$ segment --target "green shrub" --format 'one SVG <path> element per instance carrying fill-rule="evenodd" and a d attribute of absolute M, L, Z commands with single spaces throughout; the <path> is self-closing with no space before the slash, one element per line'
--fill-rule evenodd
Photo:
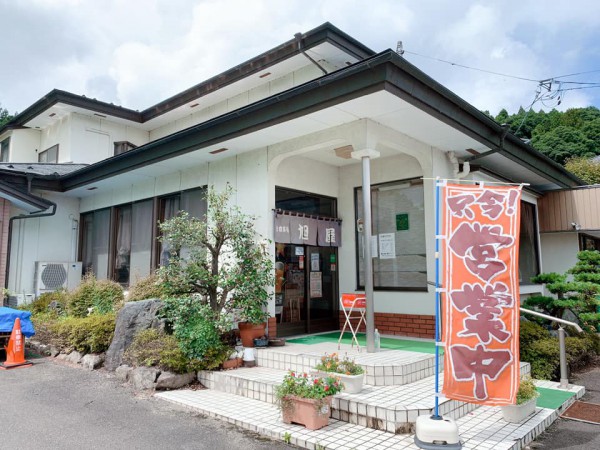
<path fill-rule="evenodd" d="M 536 386 L 534 382 L 529 376 L 521 380 L 517 394 L 517 399 L 516 404 L 519 405 L 523 404 L 534 398 L 536 398 L 539 396 L 539 392 L 537 391 Z"/>
<path fill-rule="evenodd" d="M 132 343 L 125 353 L 124 360 L 129 364 L 133 366 L 145 366 L 150 367 L 155 366 L 159 368 L 177 373 L 186 373 L 191 371 L 198 370 L 199 362 L 188 359 L 179 346 L 175 336 L 168 335 L 155 329 L 147 329 L 139 332 L 134 338 Z"/>
<path fill-rule="evenodd" d="M 551 337 L 550 332 L 545 328 L 537 323 L 529 321 L 523 321 L 523 319 L 520 323 L 520 343 L 521 347 L 526 347 L 532 343 L 540 340 L 547 339 Z"/>
<path fill-rule="evenodd" d="M 50 325 L 49 330 L 51 334 L 51 343 L 63 350 L 76 350 L 84 354 L 91 353 L 100 353 L 106 351 L 110 345 L 114 332 L 116 320 L 115 314 L 107 314 L 103 315 L 91 315 L 83 318 L 75 317 L 69 317 L 58 320 Z"/>
<path fill-rule="evenodd" d="M 556 378 L 558 372 L 560 357 L 559 352 L 558 341 L 555 337 L 532 342 L 527 347 L 521 346 L 521 360 L 531 363 L 531 369 L 532 377 L 536 379 L 552 380 Z"/>
<path fill-rule="evenodd" d="M 122 306 L 124 299 L 123 291 L 121 287 L 118 283 L 108 280 L 97 280 L 91 273 L 84 276 L 80 285 L 73 291 L 69 295 L 67 310 L 68 315 L 76 317 L 85 317 L 89 315 L 91 311 L 100 314 L 106 314 L 114 312 Z"/>
<path fill-rule="evenodd" d="M 200 360 L 204 369 L 214 369 L 227 359 L 231 352 L 231 348 L 224 341 L 223 336 L 224 332 L 229 330 L 230 325 L 226 316 L 219 317 L 207 304 L 194 297 L 185 297 L 187 298 L 165 299 L 162 313 L 184 353 L 189 359 Z"/>
<path fill-rule="evenodd" d="M 139 301 L 147 299 L 156 298 L 162 299 L 166 297 L 166 291 L 159 278 L 155 273 L 149 276 L 142 278 L 136 280 L 135 284 L 130 287 L 127 298 L 127 301 Z"/>
<path fill-rule="evenodd" d="M 58 315 L 52 312 L 45 313 L 41 313 L 30 316 L 35 330 L 35 339 L 45 344 L 49 344 L 56 345 L 55 340 L 56 337 L 53 328 L 58 320 Z M 66 342 L 65 345 L 69 345 Z"/>

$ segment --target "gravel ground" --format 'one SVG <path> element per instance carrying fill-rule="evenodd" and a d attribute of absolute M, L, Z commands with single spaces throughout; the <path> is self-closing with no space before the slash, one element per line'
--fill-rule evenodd
<path fill-rule="evenodd" d="M 121 384 L 112 376 L 102 370 L 91 372 L 51 359 L 37 358 L 33 367 L 0 372 L 0 428 L 2 432 L 0 448 L 71 449 L 213 449 L 278 449 L 293 448 L 283 443 L 265 439 L 214 419 L 208 418 L 156 399 L 147 394 L 135 393 L 130 387 Z"/>

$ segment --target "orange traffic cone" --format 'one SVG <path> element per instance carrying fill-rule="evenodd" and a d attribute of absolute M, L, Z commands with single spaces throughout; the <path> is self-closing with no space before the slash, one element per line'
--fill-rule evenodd
<path fill-rule="evenodd" d="M 10 338 L 7 346 L 5 346 L 6 356 L 6 362 L 2 364 L 0 362 L 0 370 L 3 370 L 15 368 L 21 368 L 31 366 L 31 362 L 25 360 L 24 353 L 24 341 L 21 328 L 20 318 L 16 318 Z"/>

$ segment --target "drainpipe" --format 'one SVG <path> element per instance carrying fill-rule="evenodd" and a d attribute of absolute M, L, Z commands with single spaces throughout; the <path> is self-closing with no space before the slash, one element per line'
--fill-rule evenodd
<path fill-rule="evenodd" d="M 449 160 L 453 166 L 454 176 L 455 179 L 461 179 L 466 177 L 470 172 L 470 163 L 467 161 L 463 163 L 463 168 L 461 172 L 460 169 L 459 163 L 457 158 L 455 152 L 451 151 L 446 154 Z"/>
<path fill-rule="evenodd" d="M 322 71 L 324 75 L 327 75 L 328 73 L 320 64 L 309 55 L 306 53 L 302 47 L 302 34 L 297 32 L 294 36 L 297 42 L 298 48 L 299 51 Z"/>
<path fill-rule="evenodd" d="M 8 232 L 7 241 L 7 255 L 6 259 L 5 280 L 5 288 L 8 288 L 8 284 L 9 278 L 12 240 L 13 224 L 15 220 L 21 220 L 33 218 L 38 218 L 51 216 L 55 215 L 57 207 L 56 203 L 45 199 L 43 200 L 51 205 L 46 211 L 51 208 L 53 210 L 50 212 L 45 212 L 28 214 L 23 214 L 16 216 L 11 217 L 9 220 Z M 28 184 L 27 193 L 31 195 L 31 182 L 32 180 L 30 176 L 28 176 Z"/>

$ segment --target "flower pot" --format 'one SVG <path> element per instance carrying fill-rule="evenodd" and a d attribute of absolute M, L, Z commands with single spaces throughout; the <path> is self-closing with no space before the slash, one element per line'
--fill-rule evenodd
<path fill-rule="evenodd" d="M 252 341 L 256 338 L 259 338 L 265 335 L 266 323 L 258 324 L 254 324 L 246 322 L 238 322 L 238 328 L 240 332 L 240 337 L 242 341 L 242 345 L 245 347 L 254 347 L 254 342 Z"/>
<path fill-rule="evenodd" d="M 224 370 L 233 369 L 240 367 L 242 364 L 242 358 L 236 358 L 232 359 L 228 359 L 222 363 L 222 367 Z"/>
<path fill-rule="evenodd" d="M 321 377 L 335 377 L 339 378 L 344 385 L 343 392 L 352 394 L 361 392 L 363 386 L 364 378 L 364 374 L 354 375 L 349 375 L 333 372 L 327 372 L 316 370 L 311 370 L 311 375 Z"/>
<path fill-rule="evenodd" d="M 289 424 L 293 423 L 302 425 L 311 430 L 316 430 L 324 427 L 328 425 L 331 408 L 332 397 L 330 396 L 320 399 L 310 399 L 293 396 L 287 396 L 282 399 L 282 417 L 284 423 Z"/>
<path fill-rule="evenodd" d="M 518 405 L 506 405 L 501 407 L 502 413 L 504 420 L 510 423 L 519 423 L 529 416 L 535 412 L 537 400 L 538 399 L 534 398 L 525 403 Z"/>

